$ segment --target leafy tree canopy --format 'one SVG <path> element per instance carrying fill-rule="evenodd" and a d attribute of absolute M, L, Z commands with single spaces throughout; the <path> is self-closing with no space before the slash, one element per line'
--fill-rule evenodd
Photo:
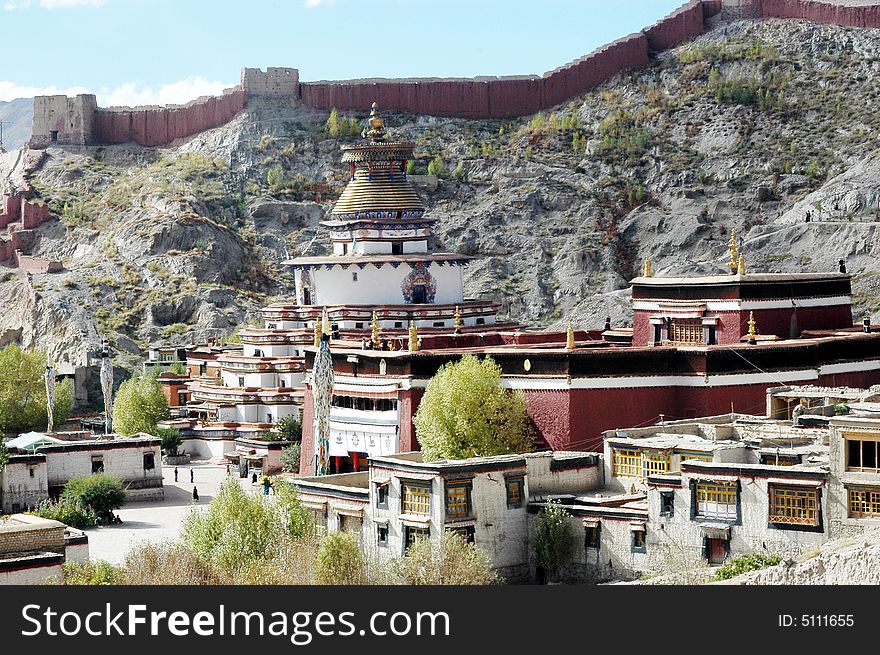
<path fill-rule="evenodd" d="M 0 350 L 0 433 L 17 433 L 35 429 L 46 429 L 48 418 L 45 383 L 46 354 L 40 350 L 23 351 L 14 343 Z M 54 407 L 55 426 L 61 424 L 70 414 L 73 404 L 73 383 L 68 379 L 57 385 Z"/>
<path fill-rule="evenodd" d="M 533 545 L 537 564 L 544 569 L 551 580 L 555 580 L 561 568 L 565 566 L 570 560 L 573 552 L 573 533 L 570 520 L 570 515 L 559 501 L 549 501 L 540 514 Z"/>
<path fill-rule="evenodd" d="M 158 421 L 166 419 L 170 416 L 167 401 L 162 391 L 160 384 L 153 375 L 135 375 L 123 382 L 116 394 L 113 409 L 113 427 L 115 431 L 125 435 L 129 435 L 141 432 L 155 434 Z"/>
<path fill-rule="evenodd" d="M 491 358 L 479 359 L 472 355 L 466 355 L 458 361 L 444 365 L 429 382 L 414 419 L 417 437 L 426 461 L 441 459 L 460 459 L 474 457 L 526 452 L 532 449 L 533 443 L 524 396 L 521 392 L 503 389 L 500 385 L 501 369 Z"/>
<path fill-rule="evenodd" d="M 317 553 L 315 564 L 315 571 L 316 581 L 320 584 L 363 584 L 367 580 L 364 562 L 360 547 L 352 534 L 347 532 L 338 531 L 329 533 L 322 541 Z"/>

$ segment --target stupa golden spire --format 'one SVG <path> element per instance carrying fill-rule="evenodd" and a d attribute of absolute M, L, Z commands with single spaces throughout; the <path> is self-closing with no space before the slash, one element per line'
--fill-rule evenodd
<path fill-rule="evenodd" d="M 386 134 L 384 128 L 384 119 L 380 116 L 377 103 L 373 101 L 371 108 L 371 112 L 367 122 L 367 126 L 362 133 L 362 137 L 367 138 L 374 142 L 380 142 L 384 141 Z"/>
<path fill-rule="evenodd" d="M 409 329 L 409 350 L 412 352 L 417 352 L 419 349 L 418 336 L 417 329 L 414 322 L 411 319 Z"/>
<path fill-rule="evenodd" d="M 651 261 L 649 257 L 645 257 L 643 272 L 643 277 L 652 277 L 653 273 Z"/>
<path fill-rule="evenodd" d="M 314 341 L 313 345 L 317 348 L 320 346 L 322 333 L 321 320 L 317 317 L 314 323 Z"/>
<path fill-rule="evenodd" d="M 739 256 L 737 240 L 737 236 L 735 228 L 732 228 L 729 244 L 729 261 L 728 266 L 733 274 L 737 271 L 739 263 Z"/>
<path fill-rule="evenodd" d="M 459 306 L 456 305 L 454 315 L 454 330 L 456 334 L 460 333 L 463 326 L 463 323 L 460 311 Z"/>
<path fill-rule="evenodd" d="M 379 326 L 377 316 L 377 312 L 374 310 L 372 314 L 371 331 L 371 338 L 374 349 L 378 349 L 380 344 L 379 330 Z"/>
<path fill-rule="evenodd" d="M 745 260 L 744 255 L 740 254 L 738 262 L 737 270 L 737 274 L 742 276 L 746 274 Z"/>
<path fill-rule="evenodd" d="M 569 324 L 567 329 L 567 333 L 566 348 L 570 350 L 576 348 L 575 337 L 574 330 L 571 324 Z"/>
<path fill-rule="evenodd" d="M 331 334 L 331 330 L 328 313 L 326 307 L 324 307 L 322 313 L 322 326 L 321 324 L 322 333 L 329 336 Z"/>
<path fill-rule="evenodd" d="M 757 343 L 756 336 L 757 338 L 756 323 L 754 318 L 754 314 L 753 310 L 750 314 L 748 324 L 748 343 L 753 344 L 753 345 Z"/>

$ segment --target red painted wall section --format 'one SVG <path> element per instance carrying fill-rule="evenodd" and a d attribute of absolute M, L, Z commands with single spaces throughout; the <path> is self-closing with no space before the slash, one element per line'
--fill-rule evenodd
<path fill-rule="evenodd" d="M 880 28 L 880 5 L 837 5 L 826 2 L 818 2 L 811 0 L 761 0 L 761 14 L 762 18 L 778 18 L 804 20 L 820 23 L 862 28 Z"/>
<path fill-rule="evenodd" d="M 570 415 L 571 407 L 571 397 L 567 391 L 525 391 L 527 409 L 535 431 L 536 447 L 556 449 L 563 448 L 572 441 L 571 432 L 572 419 Z"/>
<path fill-rule="evenodd" d="M 167 145 L 177 139 L 185 138 L 225 124 L 247 105 L 245 95 L 241 88 L 236 89 L 221 96 L 201 98 L 181 107 L 162 107 L 106 109 L 98 109 L 95 115 L 95 139 L 97 143 L 116 144 L 132 142 L 147 146 Z"/>
<path fill-rule="evenodd" d="M 704 6 L 700 0 L 692 0 L 685 5 L 644 31 L 650 49 L 656 52 L 668 49 L 690 40 L 702 33 L 704 26 Z"/>
<path fill-rule="evenodd" d="M 49 209 L 47 205 L 30 203 L 23 198 L 21 200 L 21 209 L 20 213 L 22 226 L 23 229 L 34 229 L 49 219 Z"/>

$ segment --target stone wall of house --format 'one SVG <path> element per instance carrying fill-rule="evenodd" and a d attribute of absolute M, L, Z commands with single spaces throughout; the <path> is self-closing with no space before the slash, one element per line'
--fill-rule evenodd
<path fill-rule="evenodd" d="M 48 488 L 46 462 L 43 456 L 13 456 L 0 474 L 0 512 L 5 513 L 16 513 L 27 508 L 34 508 L 41 502 L 48 499 Z"/>

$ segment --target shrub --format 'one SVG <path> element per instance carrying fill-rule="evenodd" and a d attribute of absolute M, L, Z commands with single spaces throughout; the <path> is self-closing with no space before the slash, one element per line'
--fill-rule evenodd
<path fill-rule="evenodd" d="M 363 584 L 366 580 L 365 568 L 360 548 L 354 536 L 347 532 L 331 532 L 322 540 L 316 556 L 315 569 L 315 579 L 320 584 Z"/>
<path fill-rule="evenodd" d="M 118 584 L 123 571 L 103 560 L 83 563 L 67 562 L 62 565 L 63 584 L 68 585 L 111 585 Z"/>
<path fill-rule="evenodd" d="M 271 440 L 302 441 L 302 424 L 299 418 L 295 416 L 288 416 L 281 419 L 275 423 L 275 430 L 265 438 Z"/>
<path fill-rule="evenodd" d="M 454 171 L 454 176 L 457 181 L 462 182 L 467 181 L 467 170 L 464 166 L 464 162 L 459 162 L 456 167 Z"/>
<path fill-rule="evenodd" d="M 169 367 L 169 371 L 174 374 L 184 376 L 188 374 L 186 366 L 181 362 L 175 362 Z"/>
<path fill-rule="evenodd" d="M 437 545 L 432 544 L 431 540 L 426 538 L 417 539 L 407 550 L 406 557 L 396 561 L 395 571 L 403 584 L 412 585 L 483 585 L 499 583 L 500 579 L 491 567 L 491 562 L 486 552 L 467 542 L 462 536 L 447 530 Z"/>
<path fill-rule="evenodd" d="M 569 562 L 572 554 L 573 534 L 568 512 L 559 501 L 549 501 L 540 514 L 536 530 L 533 547 L 537 564 L 547 573 L 549 580 L 555 581 L 561 568 Z"/>
<path fill-rule="evenodd" d="M 301 443 L 298 442 L 290 445 L 284 448 L 281 455 L 282 470 L 286 472 L 298 472 L 300 468 L 301 450 Z"/>
<path fill-rule="evenodd" d="M 278 166 L 273 166 L 267 173 L 267 183 L 272 190 L 280 190 L 284 183 L 282 167 Z"/>
<path fill-rule="evenodd" d="M 126 499 L 126 494 L 121 479 L 117 476 L 106 474 L 97 474 L 72 479 L 66 484 L 60 497 L 60 501 L 79 502 L 86 506 L 90 506 L 98 517 L 106 517 L 123 505 Z"/>
<path fill-rule="evenodd" d="M 758 570 L 779 564 L 783 559 L 777 555 L 766 555 L 759 553 L 750 553 L 752 554 L 742 555 L 735 558 L 730 562 L 720 567 L 716 572 L 714 578 L 717 581 L 726 580 L 747 572 Z"/>
<path fill-rule="evenodd" d="M 161 448 L 167 455 L 174 456 L 178 456 L 178 449 L 182 443 L 182 439 L 180 432 L 177 428 L 156 428 L 156 434 L 161 440 Z"/>
<path fill-rule="evenodd" d="M 428 165 L 427 169 L 428 175 L 432 175 L 441 178 L 446 177 L 447 173 L 444 162 L 438 154 Z"/>
<path fill-rule="evenodd" d="M 42 502 L 33 513 L 41 517 L 58 521 L 72 527 L 79 529 L 84 529 L 96 526 L 97 516 L 93 508 L 87 505 L 80 499 L 63 500 L 55 501 L 47 500 Z"/>
<path fill-rule="evenodd" d="M 209 563 L 179 542 L 169 542 L 158 544 L 145 543 L 134 546 L 128 553 L 117 577 L 117 584 L 146 585 L 214 585 L 227 583 L 223 576 Z"/>

